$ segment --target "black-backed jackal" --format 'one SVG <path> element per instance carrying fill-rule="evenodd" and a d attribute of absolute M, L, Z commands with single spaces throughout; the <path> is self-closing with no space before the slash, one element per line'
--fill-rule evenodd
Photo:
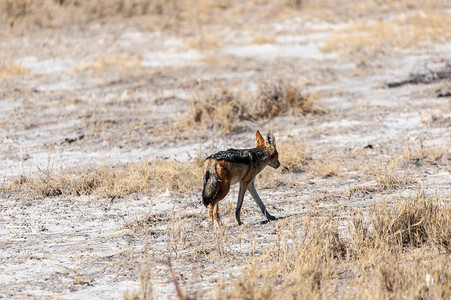
<path fill-rule="evenodd" d="M 230 186 L 239 182 L 240 185 L 236 210 L 236 219 L 241 226 L 240 213 L 246 189 L 247 189 L 263 213 L 269 221 L 277 219 L 268 213 L 254 186 L 254 178 L 268 165 L 276 169 L 280 166 L 278 159 L 278 154 L 274 136 L 270 133 L 267 134 L 266 142 L 258 130 L 256 131 L 257 143 L 257 147 L 249 149 L 230 149 L 216 153 L 207 157 L 203 165 L 203 169 L 204 179 L 202 196 L 204 205 L 209 207 L 209 213 L 210 221 L 213 222 L 213 214 L 219 225 L 220 223 L 218 212 L 218 202 L 224 198 L 230 190 Z"/>

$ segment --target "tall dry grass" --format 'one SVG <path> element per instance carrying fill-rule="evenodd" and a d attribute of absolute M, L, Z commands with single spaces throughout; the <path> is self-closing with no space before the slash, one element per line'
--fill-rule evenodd
<path fill-rule="evenodd" d="M 451 295 L 451 259 L 450 255 L 451 231 L 451 203 L 442 203 L 436 198 L 419 197 L 406 200 L 399 199 L 390 204 L 386 202 L 375 204 L 371 210 L 366 213 L 361 211 L 347 223 L 347 230 L 339 229 L 344 227 L 335 217 L 314 217 L 312 213 L 307 215 L 302 228 L 298 229 L 294 221 L 280 221 L 276 227 L 278 238 L 259 255 L 251 258 L 242 275 L 235 283 L 218 286 L 215 292 L 215 299 L 336 299 L 355 299 L 363 297 L 367 299 L 448 299 Z"/>
<path fill-rule="evenodd" d="M 255 121 L 264 119 L 268 119 L 288 114 L 301 115 L 312 113 L 323 113 L 319 107 L 314 105 L 316 99 L 314 95 L 305 91 L 304 86 L 288 79 L 279 79 L 277 80 L 269 80 L 260 85 L 256 94 L 251 95 L 243 93 L 235 92 L 224 87 L 216 87 L 206 90 L 200 90 L 197 96 L 191 103 L 190 109 L 180 120 L 177 125 L 180 129 L 189 128 L 197 128 L 201 129 L 212 128 L 216 128 L 223 133 L 227 133 L 233 131 L 238 131 L 246 127 L 244 121 Z"/>
<path fill-rule="evenodd" d="M 135 16 L 149 15 L 164 16 L 164 18 L 158 18 L 160 28 L 172 26 L 177 22 L 178 14 L 184 6 L 184 1 L 176 0 L 165 1 L 161 0 L 134 0 L 130 1 L 120 0 L 81 1 L 71 0 L 42 0 L 38 1 L 28 0 L 5 0 L 0 2 L 0 19 L 4 29 L 6 27 L 14 28 L 20 26 L 30 29 L 37 28 L 58 27 L 74 25 L 84 25 L 90 22 L 97 21 L 111 22 L 120 19 L 129 18 Z"/>
<path fill-rule="evenodd" d="M 193 265 L 212 263 L 219 274 L 225 263 L 236 270 L 236 278 L 221 280 L 205 288 L 205 277 L 202 281 L 202 288 L 189 291 L 177 279 L 171 266 L 164 268 L 169 271 L 167 283 L 173 286 L 179 299 L 195 298 L 207 295 L 212 299 L 416 299 L 449 299 L 451 295 L 451 203 L 443 201 L 439 198 L 427 198 L 419 194 L 413 198 L 374 203 L 369 209 L 357 208 L 345 217 L 332 208 L 329 214 L 321 213 L 312 205 L 304 216 L 280 220 L 267 228 L 270 232 L 263 245 L 257 246 L 261 241 L 259 231 L 250 240 L 242 240 L 242 236 L 253 236 L 247 232 L 253 227 L 237 231 L 225 228 L 195 234 L 189 227 L 185 225 L 184 237 L 189 236 L 191 241 L 185 240 L 182 254 L 173 260 L 188 258 Z M 152 291 L 153 272 L 145 269 L 141 276 L 141 292 L 127 292 L 123 299 L 151 299 L 152 295 L 145 291 Z M 187 277 L 187 268 L 182 273 Z M 170 231 L 178 232 L 176 227 Z"/>
<path fill-rule="evenodd" d="M 123 55 L 110 55 L 106 56 L 103 56 L 92 62 L 77 66 L 72 71 L 76 73 L 89 71 L 104 72 L 113 67 L 117 67 L 124 71 L 131 68 L 136 68 L 141 66 L 142 58 L 141 56 L 136 56 L 130 57 Z"/>
<path fill-rule="evenodd" d="M 219 26 L 237 27 L 248 26 L 257 26 L 269 19 L 282 20 L 303 14 L 308 17 L 314 16 L 330 22 L 347 21 L 352 17 L 378 18 L 386 15 L 388 10 L 400 12 L 432 12 L 446 13 L 449 6 L 446 0 L 432 0 L 428 1 L 416 0 L 411 1 L 373 0 L 346 3 L 336 0 L 279 0 L 275 1 L 255 0 L 243 2 L 236 0 L 118 0 L 80 1 L 74 0 L 1 0 L 0 5 L 0 26 L 3 30 L 9 28 L 31 30 L 50 27 L 54 28 L 77 25 L 84 26 L 94 22 L 116 22 L 120 20 L 144 16 L 139 20 L 140 26 L 147 26 L 156 30 L 164 30 L 168 29 L 192 35 L 213 34 L 212 27 Z M 431 23 L 420 21 L 426 28 L 431 28 Z M 203 44 L 192 40 L 189 44 L 196 45 Z M 443 21 L 439 19 L 432 18 L 432 22 Z M 256 41 L 268 41 L 260 38 Z M 436 36 L 434 29 L 432 35 Z"/>
<path fill-rule="evenodd" d="M 252 105 L 252 115 L 254 119 L 271 118 L 287 114 L 301 115 L 311 113 L 316 113 L 320 112 L 319 108 L 314 107 L 315 96 L 305 91 L 305 87 L 297 83 L 293 80 L 288 80 L 281 79 L 277 80 L 267 80 L 261 84 L 257 93 L 257 96 Z"/>
<path fill-rule="evenodd" d="M 291 177 L 290 174 L 300 173 L 309 171 L 309 166 L 312 162 L 310 154 L 307 153 L 305 145 L 292 141 L 284 141 L 278 142 L 277 148 L 279 155 L 280 168 L 276 169 L 276 170 L 270 167 L 266 167 L 257 177 L 256 184 L 258 188 L 275 189 L 275 188 L 292 184 L 296 184 Z"/>
<path fill-rule="evenodd" d="M 449 156 L 450 153 L 445 150 L 442 146 L 438 146 L 424 145 L 421 144 L 419 149 L 411 145 L 407 145 L 403 151 L 402 158 L 403 162 L 408 162 L 418 164 L 426 163 L 435 164 L 445 157 Z"/>
<path fill-rule="evenodd" d="M 202 190 L 202 176 L 201 167 L 204 157 L 200 157 L 196 160 L 191 162 L 178 162 L 170 160 L 161 160 L 153 161 L 141 160 L 125 164 L 106 164 L 85 168 L 56 171 L 49 169 L 41 169 L 39 172 L 16 177 L 8 184 L 1 187 L 2 191 L 21 194 L 31 197 L 42 197 L 93 195 L 97 197 L 122 197 L 139 192 L 158 193 L 168 190 L 178 193 L 194 192 Z M 311 172 L 316 175 L 322 174 L 326 177 L 337 175 L 329 170 L 330 164 L 319 164 L 313 160 L 307 152 L 304 145 L 291 141 L 283 141 L 278 144 L 279 160 L 282 166 L 276 170 L 268 167 L 258 176 L 257 183 L 260 187 L 271 188 L 290 183 L 291 179 L 287 173 Z"/>
<path fill-rule="evenodd" d="M 201 171 L 198 165 L 191 163 L 180 163 L 173 161 L 166 160 L 150 161 L 143 160 L 128 164 L 122 165 L 103 165 L 98 167 L 81 170 L 71 170 L 56 172 L 49 170 L 43 170 L 38 174 L 34 174 L 27 176 L 20 176 L 16 178 L 7 186 L 3 188 L 8 191 L 21 193 L 31 196 L 40 196 L 49 197 L 63 195 L 94 195 L 98 197 L 121 197 L 135 193 L 142 192 L 151 192 L 160 193 L 168 189 L 177 192 L 191 192 L 197 190 L 201 187 Z"/>
<path fill-rule="evenodd" d="M 204 129 L 210 127 L 217 128 L 224 132 L 236 131 L 241 125 L 241 121 L 246 120 L 250 120 L 251 117 L 245 103 L 240 99 L 238 94 L 221 87 L 205 91 L 201 91 L 196 98 L 192 101 L 189 109 L 185 116 L 179 121 L 177 125 L 180 129 L 187 128 L 200 128 Z"/>
<path fill-rule="evenodd" d="M 235 0 L 133 0 L 129 1 L 121 0 L 80 1 L 74 0 L 2 0 L 0 4 L 0 25 L 2 29 L 12 28 L 16 29 L 21 28 L 29 29 L 54 28 L 77 25 L 84 26 L 93 22 L 115 22 L 133 17 L 145 16 L 146 18 L 140 20 L 140 25 L 149 27 L 158 30 L 175 30 L 181 32 L 187 32 L 191 34 L 204 30 L 203 26 L 224 24 L 231 25 L 240 25 L 244 23 L 257 22 L 278 14 L 289 16 L 289 12 L 299 7 L 298 1 L 249 1 L 245 3 Z M 194 24 L 195 30 L 189 31 Z"/>
<path fill-rule="evenodd" d="M 28 70 L 20 65 L 22 64 L 16 62 L 13 58 L 13 57 L 0 54 L 0 78 L 3 79 L 11 77 L 24 75 L 29 74 L 29 70 Z"/>

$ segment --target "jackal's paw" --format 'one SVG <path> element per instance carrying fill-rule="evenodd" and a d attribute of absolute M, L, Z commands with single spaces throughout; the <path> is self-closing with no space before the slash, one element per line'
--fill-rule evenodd
<path fill-rule="evenodd" d="M 238 221 L 238 225 L 243 225 L 244 223 L 240 221 Z"/>
<path fill-rule="evenodd" d="M 270 215 L 268 216 L 267 217 L 268 221 L 272 221 L 277 220 L 277 217 Z"/>

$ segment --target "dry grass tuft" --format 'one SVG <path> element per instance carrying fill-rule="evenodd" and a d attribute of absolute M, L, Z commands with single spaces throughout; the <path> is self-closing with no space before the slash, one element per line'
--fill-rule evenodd
<path fill-rule="evenodd" d="M 369 174 L 374 177 L 378 185 L 379 185 L 385 189 L 393 189 L 403 187 L 409 185 L 415 184 L 418 180 L 415 178 L 410 176 L 408 169 L 403 166 L 404 159 L 401 157 L 395 157 L 386 162 L 371 165 Z"/>
<path fill-rule="evenodd" d="M 332 156 L 327 156 L 314 159 L 309 163 L 308 167 L 308 171 L 312 173 L 317 176 L 325 178 L 326 178 L 339 175 L 339 165 L 337 161 L 337 158 L 331 155 Z"/>
<path fill-rule="evenodd" d="M 123 300 L 150 300 L 154 299 L 153 294 L 153 292 L 151 282 L 151 273 L 152 273 L 148 265 L 144 265 L 146 266 L 143 266 L 143 270 L 141 270 L 139 278 L 140 283 L 140 287 L 139 291 L 128 291 L 128 289 L 125 293 L 124 291 Z"/>
<path fill-rule="evenodd" d="M 260 87 L 255 101 L 253 105 L 253 109 L 252 116 L 256 119 L 270 118 L 290 113 L 300 115 L 310 113 L 319 112 L 319 110 L 313 107 L 313 102 L 315 101 L 315 97 L 311 94 L 306 93 L 302 86 L 292 81 L 286 80 L 278 80 L 276 81 L 265 81 Z"/>
<path fill-rule="evenodd" d="M 10 191 L 16 191 L 24 193 L 31 196 L 40 196 L 49 197 L 63 195 L 95 195 L 99 197 L 121 197 L 135 193 L 142 192 L 154 192 L 159 193 L 168 189 L 177 192 L 191 192 L 201 187 L 201 171 L 199 167 L 191 163 L 179 163 L 167 160 L 151 161 L 140 161 L 125 165 L 119 165 L 113 166 L 105 165 L 98 168 L 92 168 L 80 171 L 66 171 L 58 173 L 54 173 L 50 171 L 42 171 L 36 176 L 21 176 L 13 180 L 12 182 L 6 189 Z"/>
<path fill-rule="evenodd" d="M 276 146 L 279 154 L 279 160 L 281 164 L 280 168 L 276 170 L 270 167 L 266 167 L 258 176 L 257 183 L 258 187 L 269 188 L 274 188 L 292 183 L 287 173 L 299 173 L 309 171 L 309 165 L 311 162 L 310 156 L 306 153 L 304 145 L 300 145 L 292 141 L 282 141 Z"/>
<path fill-rule="evenodd" d="M 409 162 L 417 164 L 421 164 L 423 162 L 429 163 L 433 164 L 436 163 L 444 157 L 445 153 L 443 147 L 425 146 L 421 145 L 420 149 L 416 149 L 411 146 L 406 146 L 404 150 L 402 158 L 405 162 Z"/>
<path fill-rule="evenodd" d="M 141 66 L 142 58 L 139 56 L 132 57 L 128 57 L 123 55 L 108 55 L 110 56 L 101 57 L 94 62 L 85 64 L 84 65 L 75 67 L 73 71 L 77 73 L 82 72 L 94 70 L 95 71 L 105 72 L 109 68 L 114 67 L 118 67 L 122 70 L 136 68 Z"/>
<path fill-rule="evenodd" d="M 419 247 L 426 243 L 440 247 L 448 253 L 451 253 L 451 227 L 444 225 L 450 225 L 451 219 L 445 215 L 451 213 L 451 207 L 448 205 L 443 206 L 435 199 L 431 199 L 419 197 L 415 199 L 403 200 L 398 204 L 391 207 L 385 201 L 380 205 L 373 208 L 374 219 L 372 223 L 375 236 L 383 242 L 396 245 Z"/>
<path fill-rule="evenodd" d="M 375 177 L 376 181 L 378 184 L 386 189 L 392 189 L 401 187 L 406 185 L 410 183 L 416 183 L 413 181 L 408 180 L 407 174 L 403 174 L 400 172 L 390 167 L 374 167 L 378 170 L 375 173 Z"/>
<path fill-rule="evenodd" d="M 209 50 L 217 49 L 221 47 L 222 45 L 221 38 L 219 35 L 211 33 L 206 33 L 202 30 L 200 35 L 192 38 L 187 39 L 187 44 L 188 48 L 194 49 Z"/>
<path fill-rule="evenodd" d="M 246 121 L 266 119 L 288 114 L 299 114 L 318 113 L 322 111 L 312 105 L 315 99 L 313 95 L 303 92 L 301 86 L 295 84 L 287 80 L 280 80 L 276 81 L 268 81 L 260 87 L 254 100 L 248 95 L 238 93 L 234 93 L 222 87 L 200 92 L 198 96 L 192 101 L 189 111 L 177 124 L 180 129 L 196 127 L 204 128 L 216 128 L 225 133 L 238 130 L 244 127 L 241 121 Z"/>
<path fill-rule="evenodd" d="M 252 42 L 254 44 L 272 44 L 276 41 L 276 37 L 270 35 L 264 34 L 258 34 L 254 36 L 253 35 Z"/>
<path fill-rule="evenodd" d="M 3 55 L 0 54 L 0 78 L 4 79 L 7 78 L 17 76 L 25 75 L 29 74 L 29 71 L 25 68 L 20 65 L 20 64 L 16 63 L 12 57 Z"/>
<path fill-rule="evenodd" d="M 274 188 L 289 184 L 297 184 L 293 181 L 293 177 L 289 174 L 305 172 L 324 178 L 339 176 L 340 165 L 335 156 L 330 155 L 322 157 L 312 158 L 311 156 L 306 150 L 305 146 L 291 141 L 282 141 L 277 146 L 281 166 L 279 169 L 275 170 L 269 167 L 265 168 L 258 176 L 257 183 L 259 187 L 268 188 Z"/>
<path fill-rule="evenodd" d="M 277 149 L 279 153 L 279 160 L 281 164 L 281 172 L 304 172 L 307 170 L 307 166 L 311 158 L 306 154 L 304 145 L 300 145 L 294 142 L 282 142 L 277 145 Z"/>
<path fill-rule="evenodd" d="M 217 88 L 200 95 L 192 102 L 188 113 L 178 123 L 179 128 L 190 128 L 194 127 L 207 128 L 211 127 L 216 128 L 225 132 L 236 131 L 240 125 L 240 121 L 250 119 L 250 115 L 249 115 L 245 105 L 236 95 L 223 88 Z"/>

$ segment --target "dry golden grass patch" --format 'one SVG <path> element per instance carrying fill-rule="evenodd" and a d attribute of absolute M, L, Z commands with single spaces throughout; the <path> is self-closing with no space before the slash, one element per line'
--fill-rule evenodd
<path fill-rule="evenodd" d="M 77 25 L 85 26 L 97 22 L 116 22 L 122 19 L 130 19 L 136 16 L 141 26 L 145 26 L 157 30 L 171 30 L 183 34 L 198 34 L 200 29 L 204 26 L 222 28 L 235 28 L 239 26 L 267 23 L 268 19 L 275 20 L 283 20 L 299 15 L 315 16 L 331 22 L 349 20 L 349 16 L 385 16 L 388 8 L 394 11 L 434 11 L 445 12 L 446 2 L 442 0 L 423 1 L 419 0 L 411 1 L 400 1 L 370 0 L 346 3 L 336 0 L 319 1 L 279 0 L 275 1 L 257 0 L 244 2 L 236 0 L 185 0 L 110 0 L 88 1 L 66 0 L 43 0 L 39 1 L 27 0 L 2 0 L 0 4 L 0 27 L 5 28 L 32 30 L 38 28 L 52 27 L 56 28 Z"/>
<path fill-rule="evenodd" d="M 169 259 L 170 254 L 154 255 L 143 266 L 152 265 L 152 261 L 166 259 L 166 282 L 174 286 L 179 299 L 196 298 L 205 294 L 214 299 L 362 299 L 448 299 L 451 295 L 451 248 L 451 199 L 425 198 L 420 191 L 416 197 L 409 199 L 400 198 L 373 204 L 369 209 L 358 208 L 343 216 L 333 207 L 328 215 L 311 205 L 303 218 L 294 217 L 277 221 L 267 228 L 270 232 L 262 246 L 260 231 L 253 235 L 246 226 L 239 231 L 224 227 L 199 232 L 186 224 L 189 219 L 182 220 L 177 217 L 172 217 L 173 224 L 167 228 L 169 236 L 168 242 L 175 251 L 174 264 L 180 264 L 178 269 L 186 276 L 188 269 L 180 266 L 187 259 L 194 265 L 199 264 L 203 265 L 214 264 L 215 272 L 224 268 L 224 263 L 234 267 L 244 265 L 242 272 L 236 279 L 219 280 L 214 289 L 209 288 L 207 292 L 197 288 L 191 294 L 178 279 Z M 152 295 L 152 281 L 155 275 L 149 268 L 141 272 L 141 291 L 124 294 L 124 299 L 149 299 Z"/>
<path fill-rule="evenodd" d="M 28 28 L 43 27 L 58 27 L 77 24 L 84 24 L 94 21 L 110 21 L 144 15 L 154 15 L 158 22 L 152 25 L 158 26 L 162 29 L 175 26 L 178 22 L 180 12 L 183 7 L 184 1 L 176 0 L 165 1 L 163 0 L 134 0 L 130 1 L 120 0 L 113 0 L 87 1 L 65 0 L 58 1 L 48 0 L 35 1 L 29 0 L 5 0 L 0 2 L 0 19 L 3 26 L 7 25 L 12 28 L 19 26 L 24 26 Z M 158 16 L 164 16 L 164 18 L 158 18 Z"/>
<path fill-rule="evenodd" d="M 446 3 L 446 1 L 440 0 L 432 0 L 428 1 L 418 0 L 372 0 L 369 2 L 373 2 L 379 6 L 391 6 L 398 5 L 401 7 L 409 9 L 418 9 L 427 10 L 443 8 Z"/>
<path fill-rule="evenodd" d="M 385 159 L 378 159 L 373 157 L 363 156 L 358 158 L 352 168 L 361 174 L 367 175 L 375 180 L 377 184 L 377 189 L 396 189 L 411 186 L 415 186 L 422 176 L 420 168 L 427 165 L 441 165 L 446 164 L 446 158 L 451 156 L 442 145 L 423 145 L 421 141 L 419 144 L 409 144 L 398 150 L 398 155 L 394 154 L 391 158 Z"/>
<path fill-rule="evenodd" d="M 97 168 L 91 168 L 79 171 L 64 171 L 60 172 L 42 171 L 39 175 L 21 176 L 13 180 L 10 185 L 4 188 L 5 190 L 21 192 L 31 196 L 41 196 L 48 197 L 62 195 L 95 195 L 99 197 L 122 197 L 131 194 L 141 192 L 152 192 L 159 193 L 168 189 L 177 192 L 191 192 L 201 187 L 201 171 L 199 167 L 192 163 L 180 163 L 168 160 L 150 161 L 143 160 L 124 165 L 104 165 Z"/>
<path fill-rule="evenodd" d="M 268 189 L 272 189 L 283 186 L 289 183 L 291 181 L 286 178 L 285 174 L 283 174 L 281 169 L 274 170 L 274 169 L 270 167 L 266 167 L 262 172 L 258 174 L 255 180 L 255 184 L 257 189 L 262 188 Z M 234 209 L 233 207 L 232 210 Z"/>
<path fill-rule="evenodd" d="M 305 146 L 292 141 L 283 141 L 278 143 L 277 148 L 279 155 L 279 159 L 281 166 L 276 170 L 270 167 L 266 167 L 258 176 L 256 181 L 257 187 L 272 188 L 292 183 L 290 176 L 287 176 L 287 173 L 297 173 L 309 171 L 309 165 L 312 161 L 310 156 L 306 153 Z"/>
<path fill-rule="evenodd" d="M 332 155 L 328 155 L 328 156 L 321 157 L 314 159 L 311 160 L 308 166 L 308 171 L 312 173 L 317 176 L 319 176 L 325 178 L 326 178 L 339 175 L 339 162 L 337 161 L 337 157 L 336 157 Z"/>
<path fill-rule="evenodd" d="M 418 175 L 409 163 L 410 161 L 406 160 L 401 154 L 397 156 L 394 156 L 388 159 L 377 159 L 365 157 L 361 157 L 358 161 L 359 163 L 355 166 L 355 170 L 359 171 L 362 174 L 368 175 L 371 178 L 376 181 L 378 188 L 387 189 L 395 189 L 413 185 L 415 185 L 418 180 Z M 368 163 L 368 158 L 371 161 Z"/>
<path fill-rule="evenodd" d="M 220 284 L 215 291 L 215 298 L 220 299 L 321 299 L 329 298 L 356 299 L 362 296 L 366 299 L 448 299 L 451 295 L 451 260 L 449 256 L 449 246 L 451 242 L 451 207 L 449 203 L 442 203 L 436 199 L 420 197 L 407 200 L 400 199 L 389 205 L 384 202 L 380 207 L 376 204 L 365 217 L 361 212 L 349 220 L 347 234 L 343 232 L 337 219 L 333 217 L 315 217 L 310 212 L 304 221 L 301 230 L 295 220 L 279 221 L 276 225 L 276 239 L 264 249 L 262 253 L 253 257 L 245 268 L 242 276 L 233 284 Z"/>
<path fill-rule="evenodd" d="M 29 74 L 29 70 L 23 67 L 14 60 L 11 56 L 7 56 L 0 54 L 0 78 L 4 79 L 10 77 L 25 75 Z"/>
<path fill-rule="evenodd" d="M 276 38 L 277 37 L 266 34 L 261 33 L 263 34 L 256 34 L 256 35 L 252 37 L 252 43 L 255 44 L 273 44 L 276 40 Z"/>
<path fill-rule="evenodd" d="M 416 13 L 412 15 L 399 17 L 395 19 L 375 21 L 376 22 L 363 22 L 355 23 L 339 31 L 327 40 L 322 50 L 327 52 L 334 51 L 338 51 L 345 54 L 354 54 L 359 53 L 372 56 L 381 53 L 387 53 L 392 51 L 407 50 L 414 50 L 431 42 L 438 43 L 446 43 L 451 37 L 451 33 L 449 29 L 451 25 L 450 13 L 439 10 L 433 10 L 431 11 Z"/>
<path fill-rule="evenodd" d="M 427 243 L 431 246 L 435 246 L 437 251 L 444 251 L 451 255 L 451 227 L 449 225 L 451 221 L 451 217 L 446 215 L 451 212 L 451 208 L 449 203 L 440 203 L 437 198 L 428 198 L 418 195 L 417 198 L 406 200 L 397 200 L 401 202 L 390 205 L 384 200 L 379 206 L 374 205 L 372 213 L 375 216 L 372 224 L 375 235 L 386 243 L 396 245 L 419 247 Z"/>
<path fill-rule="evenodd" d="M 381 19 L 385 18 L 389 15 L 400 12 L 401 13 L 423 12 L 434 11 L 444 11 L 448 8 L 446 0 L 433 0 L 429 1 L 419 0 L 369 0 L 345 2 L 338 0 L 322 0 L 318 1 L 306 0 L 301 3 L 302 12 L 306 15 L 312 16 L 330 23 L 348 22 L 353 19 Z"/>
<path fill-rule="evenodd" d="M 79 73 L 77 72 L 94 71 L 105 72 L 109 68 L 113 67 L 117 67 L 123 70 L 137 68 L 141 66 L 142 58 L 141 56 L 130 57 L 123 55 L 108 55 L 110 56 L 99 57 L 96 61 L 79 66 L 75 67 L 73 72 Z"/>
<path fill-rule="evenodd" d="M 205 55 L 202 61 L 204 64 L 212 66 L 213 64 L 216 68 L 225 69 L 233 69 L 238 67 L 240 63 L 236 58 L 235 56 L 231 55 L 219 55 L 216 53 L 210 53 L 206 55 Z"/>
<path fill-rule="evenodd" d="M 402 155 L 402 159 L 406 162 L 410 162 L 419 163 L 423 162 L 430 163 L 434 163 L 440 160 L 444 157 L 445 153 L 443 147 L 437 146 L 420 145 L 420 148 L 409 146 L 406 146 Z"/>
<path fill-rule="evenodd" d="M 277 148 L 279 155 L 279 160 L 281 164 L 280 168 L 275 170 L 270 167 L 266 167 L 258 176 L 256 182 L 259 187 L 268 188 L 273 188 L 289 184 L 295 184 L 295 182 L 290 174 L 303 172 L 324 178 L 327 178 L 340 175 L 339 169 L 341 164 L 336 156 L 332 155 L 328 155 L 316 158 L 312 158 L 310 153 L 307 152 L 305 146 L 292 141 L 283 141 L 277 144 Z"/>
<path fill-rule="evenodd" d="M 281 164 L 281 172 L 302 172 L 306 171 L 308 163 L 311 159 L 309 155 L 306 153 L 305 146 L 299 144 L 292 141 L 282 142 L 278 143 L 277 148 L 279 155 L 279 160 Z"/>
<path fill-rule="evenodd" d="M 94 195 L 98 197 L 123 197 L 135 193 L 145 192 L 160 193 L 166 190 L 182 193 L 198 191 L 202 188 L 202 177 L 201 166 L 204 158 L 191 162 L 178 162 L 167 160 L 148 161 L 144 160 L 125 164 L 113 165 L 105 164 L 98 167 L 91 167 L 86 169 L 61 171 L 43 170 L 36 174 L 18 176 L 12 180 L 9 185 L 2 187 L 2 191 L 15 192 L 32 197 L 52 197 L 62 195 L 78 196 L 83 195 Z M 268 167 L 259 178 L 265 187 L 272 187 L 288 183 L 283 173 L 304 171 L 307 167 L 308 158 L 303 147 L 291 142 L 283 143 L 278 146 L 280 154 L 281 168 L 277 170 Z"/>
<path fill-rule="evenodd" d="M 365 166 L 366 170 L 360 170 L 373 177 L 380 186 L 386 189 L 403 187 L 415 184 L 418 180 L 412 167 L 427 164 L 440 164 L 443 157 L 449 156 L 449 154 L 440 146 L 421 145 L 417 146 L 408 145 L 402 150 L 400 155 L 392 157 L 391 159 L 377 163 L 370 164 L 369 167 Z"/>
<path fill-rule="evenodd" d="M 406 169 L 401 168 L 401 165 L 395 160 L 390 163 L 379 165 L 373 165 L 372 169 L 373 175 L 377 183 L 381 186 L 387 189 L 398 188 L 416 183 L 416 179 L 411 177 Z"/>
<path fill-rule="evenodd" d="M 268 19 L 280 20 L 289 18 L 298 13 L 302 5 L 302 1 L 283 0 L 277 1 L 248 1 L 244 3 L 237 0 L 138 0 L 110 0 L 88 1 L 66 0 L 42 0 L 38 1 L 28 0 L 2 0 L 0 4 L 0 28 L 28 32 L 41 28 L 58 28 L 75 25 L 82 26 L 88 26 L 93 23 L 113 23 L 122 20 L 132 21 L 132 16 L 138 21 L 140 26 L 150 28 L 154 30 L 170 30 L 183 35 L 191 36 L 200 32 L 205 26 L 218 29 L 240 27 L 246 24 L 256 24 L 267 23 Z M 197 42 L 193 40 L 192 43 L 198 48 L 202 41 Z"/>
<path fill-rule="evenodd" d="M 212 33 L 204 33 L 202 30 L 202 33 L 198 36 L 187 39 L 187 47 L 192 49 L 207 50 L 211 50 L 220 48 L 222 45 L 221 38 L 219 35 Z"/>

